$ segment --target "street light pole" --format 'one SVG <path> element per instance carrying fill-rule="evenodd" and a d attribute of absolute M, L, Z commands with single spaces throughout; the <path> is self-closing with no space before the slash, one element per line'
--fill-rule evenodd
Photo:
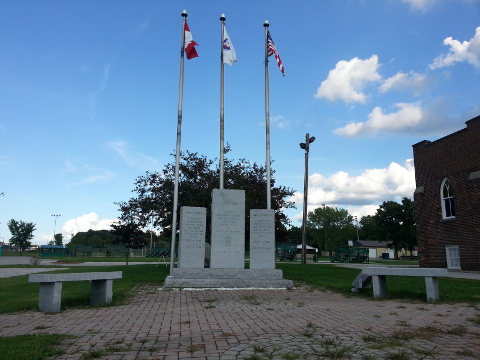
<path fill-rule="evenodd" d="M 54 232 L 54 236 L 53 240 L 55 244 L 55 239 L 56 223 L 57 217 L 59 217 L 62 215 L 50 215 L 54 217 L 55 217 Z"/>
<path fill-rule="evenodd" d="M 358 217 L 356 216 L 354 216 L 354 219 L 356 222 L 357 238 L 357 241 L 359 241 L 359 232 L 358 227 L 359 229 L 358 224 Z"/>
<path fill-rule="evenodd" d="M 307 212 L 308 190 L 308 162 L 309 148 L 309 144 L 315 141 L 315 137 L 309 137 L 308 132 L 306 135 L 306 139 L 305 143 L 300 143 L 300 147 L 305 150 L 305 164 L 304 185 L 304 189 L 303 212 L 302 236 L 302 249 L 301 264 L 304 265 L 306 264 L 306 232 Z"/>

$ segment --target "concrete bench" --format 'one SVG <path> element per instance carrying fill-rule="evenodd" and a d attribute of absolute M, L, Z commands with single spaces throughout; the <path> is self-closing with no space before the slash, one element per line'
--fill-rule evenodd
<path fill-rule="evenodd" d="M 39 298 L 39 310 L 43 312 L 59 312 L 61 307 L 61 301 L 62 283 L 68 281 L 91 281 L 91 288 L 90 301 L 91 305 L 104 305 L 111 302 L 113 293 L 112 288 L 113 279 L 117 279 L 122 278 L 122 271 L 104 272 L 80 273 L 54 274 L 33 274 L 29 275 L 29 282 L 33 282 L 40 283 Z"/>
<path fill-rule="evenodd" d="M 385 298 L 387 295 L 387 289 L 386 276 L 410 276 L 425 277 L 427 300 L 429 302 L 436 302 L 439 298 L 438 277 L 446 277 L 448 273 L 447 269 L 441 268 L 404 268 L 382 267 L 368 267 L 363 269 L 361 273 L 357 277 L 352 284 L 356 289 L 360 289 L 366 286 L 371 280 L 373 287 L 373 294 L 374 298 Z"/>

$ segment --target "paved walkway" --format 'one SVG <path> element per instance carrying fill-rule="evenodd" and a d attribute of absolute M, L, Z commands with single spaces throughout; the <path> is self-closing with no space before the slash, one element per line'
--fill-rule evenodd
<path fill-rule="evenodd" d="M 305 289 L 283 290 L 164 290 L 152 287 L 139 289 L 135 298 L 127 305 L 87 309 L 68 309 L 56 314 L 31 311 L 0 315 L 0 337 L 43 332 L 69 334 L 76 337 L 65 342 L 65 353 L 54 358 L 58 360 L 79 360 L 83 358 L 130 360 L 163 359 L 211 359 L 222 360 L 245 359 L 431 359 L 480 359 L 480 327 L 467 319 L 476 319 L 480 312 L 477 307 L 459 304 L 452 305 L 404 302 L 390 300 L 378 301 L 344 296 L 327 292 Z"/>
<path fill-rule="evenodd" d="M 31 311 L 0 315 L 0 337 L 40 333 L 72 334 L 74 338 L 65 341 L 63 346 L 65 353 L 54 358 L 58 360 L 80 360 L 86 358 L 117 360 L 163 360 L 196 359 L 210 360 L 257 359 L 348 359 L 359 360 L 384 359 L 480 359 L 480 326 L 474 320 L 480 319 L 480 307 L 462 304 L 430 304 L 423 302 L 366 299 L 304 288 L 288 290 L 167 290 L 156 287 L 139 288 L 135 297 L 126 305 L 85 309 L 67 309 L 59 313 L 46 313 Z"/>

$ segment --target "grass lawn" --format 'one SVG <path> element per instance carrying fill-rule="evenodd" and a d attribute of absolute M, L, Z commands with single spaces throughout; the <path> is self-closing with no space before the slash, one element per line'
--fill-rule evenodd
<path fill-rule="evenodd" d="M 371 289 L 367 289 L 362 293 L 351 293 L 351 284 L 360 271 L 359 269 L 347 268 L 330 265 L 308 264 L 304 266 L 297 263 L 281 263 L 276 266 L 284 271 L 284 278 L 294 280 L 296 284 L 304 284 L 337 292 L 348 296 L 373 298 Z M 123 279 L 113 280 L 113 294 L 112 305 L 117 305 L 123 303 L 129 298 L 136 287 L 146 284 L 157 286 L 162 286 L 165 278 L 169 273 L 169 266 L 162 264 L 158 266 L 151 264 L 126 266 L 122 265 L 109 266 L 75 267 L 58 271 L 63 273 L 117 271 L 123 271 Z M 28 283 L 28 275 L 5 278 L 0 278 L 0 313 L 5 313 L 26 310 L 37 310 L 38 300 L 39 283 Z M 449 303 L 462 302 L 477 304 L 480 299 L 480 281 L 463 279 L 439 278 L 440 301 Z M 426 297 L 425 283 L 423 277 L 411 277 L 387 276 L 389 298 L 411 300 L 426 302 Z M 85 281 L 63 283 L 62 300 L 62 307 L 89 307 L 90 283 Z M 8 266 L 9 267 L 29 267 L 24 265 Z"/>
<path fill-rule="evenodd" d="M 61 345 L 63 340 L 70 338 L 72 336 L 57 334 L 36 334 L 32 335 L 23 335 L 11 337 L 0 337 L 0 360 L 39 360 L 62 354 L 63 352 L 59 346 Z"/>
<path fill-rule="evenodd" d="M 371 289 L 367 289 L 362 293 L 351 293 L 351 284 L 361 270 L 357 269 L 324 265 L 308 265 L 303 266 L 294 264 L 277 264 L 277 268 L 282 269 L 285 278 L 313 286 L 327 289 L 350 296 L 360 296 L 369 298 L 373 298 L 373 294 Z M 480 300 L 480 280 L 445 278 L 439 278 L 440 302 L 453 303 L 462 302 L 478 304 Z M 426 296 L 425 281 L 423 277 L 387 276 L 388 292 L 389 298 L 421 301 L 426 303 Z"/>
<path fill-rule="evenodd" d="M 98 272 L 123 271 L 123 279 L 118 279 L 113 281 L 113 294 L 112 305 L 117 305 L 121 303 L 130 296 L 133 289 L 137 286 L 143 284 L 151 284 L 160 286 L 169 272 L 169 267 L 162 264 L 157 267 L 151 264 L 145 265 L 133 265 L 127 266 L 123 265 L 113 266 L 77 267 L 58 271 L 64 273 L 89 272 Z M 36 310 L 38 306 L 38 301 L 39 283 L 28 283 L 28 275 L 5 278 L 0 278 L 0 313 L 4 313 L 25 310 Z M 90 296 L 90 283 L 87 281 L 77 281 L 75 282 L 64 282 L 62 286 L 62 307 L 83 306 L 89 306 Z M 15 266 L 24 268 L 27 266 Z"/>

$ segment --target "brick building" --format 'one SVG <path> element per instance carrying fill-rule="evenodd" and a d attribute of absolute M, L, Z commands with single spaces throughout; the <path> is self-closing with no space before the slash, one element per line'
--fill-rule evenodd
<path fill-rule="evenodd" d="M 414 197 L 420 267 L 436 267 L 467 270 L 480 270 L 480 115 L 466 122 L 466 128 L 432 142 L 425 140 L 413 145 L 416 186 Z"/>

